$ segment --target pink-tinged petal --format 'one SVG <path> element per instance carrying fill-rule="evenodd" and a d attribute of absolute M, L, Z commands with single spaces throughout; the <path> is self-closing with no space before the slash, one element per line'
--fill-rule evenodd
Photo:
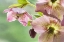
<path fill-rule="evenodd" d="M 35 20 L 32 21 L 32 25 L 45 25 L 49 23 L 50 23 L 49 17 L 45 15 L 44 15 L 40 17 L 35 19 Z"/>
<path fill-rule="evenodd" d="M 64 32 L 64 27 L 63 25 L 59 31 Z"/>
<path fill-rule="evenodd" d="M 24 13 L 26 14 L 22 14 L 21 18 L 20 16 L 18 20 L 22 25 L 23 23 L 23 26 L 27 26 L 29 20 L 31 20 L 31 17 L 27 15 L 29 13 Z"/>
<path fill-rule="evenodd" d="M 61 25 L 64 26 L 64 17 L 63 15 L 63 20 L 61 21 Z"/>
<path fill-rule="evenodd" d="M 29 20 L 32 20 L 32 16 L 27 13 L 26 15 L 31 19 Z"/>
<path fill-rule="evenodd" d="M 60 31 L 59 33 L 54 36 L 54 38 L 53 42 L 64 42 L 64 32 L 62 32 Z"/>
<path fill-rule="evenodd" d="M 10 23 L 11 22 L 16 20 L 14 16 L 13 18 L 13 11 L 11 11 L 7 13 L 7 19 Z"/>
<path fill-rule="evenodd" d="M 50 0 L 37 0 L 37 3 L 45 3 L 49 1 Z"/>
<path fill-rule="evenodd" d="M 53 10 L 51 14 L 51 15 L 56 17 L 61 21 L 62 21 L 64 13 L 64 8 L 60 6 L 59 6 L 54 9 Z"/>
<path fill-rule="evenodd" d="M 10 9 L 5 9 L 4 12 L 6 13 L 13 10 L 11 9 L 13 8 L 8 8 Z"/>
<path fill-rule="evenodd" d="M 60 4 L 64 7 L 64 0 L 60 0 Z"/>
<path fill-rule="evenodd" d="M 45 25 L 49 24 L 50 22 L 49 17 L 48 17 L 44 15 L 43 16 L 36 19 L 32 21 L 32 26 L 35 32 L 38 33 L 42 33 L 46 31 L 46 29 Z"/>
<path fill-rule="evenodd" d="M 62 21 L 64 13 L 64 8 L 60 6 L 58 6 L 54 8 L 53 8 L 47 4 L 37 3 L 36 6 L 36 10 L 34 11 L 39 12 L 43 12 L 45 15 L 53 17 L 59 20 L 60 21 Z"/>
<path fill-rule="evenodd" d="M 35 26 L 33 27 L 35 32 L 39 34 L 44 33 L 46 30 L 45 31 L 44 27 L 40 26 Z"/>
<path fill-rule="evenodd" d="M 53 42 L 53 37 L 54 35 L 49 34 L 46 32 L 42 33 L 39 37 L 39 42 Z"/>
<path fill-rule="evenodd" d="M 47 4 L 40 3 L 36 3 L 36 10 L 34 11 L 39 12 L 43 12 L 45 14 L 51 14 L 52 10 L 52 7 L 50 6 L 46 3 Z"/>
<path fill-rule="evenodd" d="M 21 8 L 20 8 L 14 8 L 12 9 L 15 13 L 16 12 L 19 14 L 27 12 L 23 9 Z"/>

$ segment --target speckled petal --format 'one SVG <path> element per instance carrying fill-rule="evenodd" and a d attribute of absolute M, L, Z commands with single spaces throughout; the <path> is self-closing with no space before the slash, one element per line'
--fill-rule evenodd
<path fill-rule="evenodd" d="M 64 32 L 64 27 L 63 25 L 59 31 Z"/>
<path fill-rule="evenodd" d="M 60 31 L 59 33 L 54 36 L 54 38 L 53 42 L 64 42 L 64 32 L 62 32 Z"/>
<path fill-rule="evenodd" d="M 49 13 L 45 14 L 45 15 L 55 18 L 60 21 L 64 20 L 63 19 L 64 12 L 64 8 L 60 6 L 57 7 L 52 9 L 52 10 L 51 14 L 47 14 Z"/>
<path fill-rule="evenodd" d="M 45 32 L 39 36 L 39 42 L 53 42 L 53 35 L 51 35 L 46 32 Z"/>

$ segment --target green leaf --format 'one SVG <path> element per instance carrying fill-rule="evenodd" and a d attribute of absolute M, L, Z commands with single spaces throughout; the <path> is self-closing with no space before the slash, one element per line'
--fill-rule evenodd
<path fill-rule="evenodd" d="M 39 15 L 42 16 L 43 16 L 43 13 L 42 12 L 38 12 Z"/>
<path fill-rule="evenodd" d="M 22 5 L 21 8 L 25 7 L 26 5 L 30 3 L 29 1 L 25 0 L 18 0 L 18 3 Z"/>
<path fill-rule="evenodd" d="M 29 2 L 26 0 L 18 0 L 18 3 L 21 4 L 27 4 Z"/>
<path fill-rule="evenodd" d="M 20 4 L 13 4 L 9 6 L 9 8 L 18 7 L 23 6 Z"/>
<path fill-rule="evenodd" d="M 27 4 L 31 6 L 36 7 L 35 5 L 31 3 L 27 0 L 18 0 L 18 3 L 23 5 L 23 7 L 27 5 Z"/>
<path fill-rule="evenodd" d="M 39 15 L 33 15 L 38 18 L 38 17 L 42 17 Z"/>
<path fill-rule="evenodd" d="M 28 21 L 28 24 L 26 25 L 31 26 L 31 21 Z"/>
<path fill-rule="evenodd" d="M 13 4 L 8 7 L 10 8 L 17 7 L 21 7 L 22 8 L 26 6 L 26 4 Z"/>

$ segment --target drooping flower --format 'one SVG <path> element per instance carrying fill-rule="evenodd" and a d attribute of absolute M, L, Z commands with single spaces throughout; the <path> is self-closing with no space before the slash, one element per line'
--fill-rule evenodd
<path fill-rule="evenodd" d="M 62 21 L 64 13 L 64 0 L 42 0 L 44 1 L 38 0 L 38 2 L 36 4 L 36 12 L 42 12 L 46 15 L 56 18 Z"/>
<path fill-rule="evenodd" d="M 64 30 L 63 32 L 64 28 L 63 30 L 64 27 L 60 25 L 62 24 L 56 19 L 55 18 L 44 15 L 32 21 L 32 28 L 33 28 L 35 32 L 40 34 L 39 38 L 39 42 L 64 42 L 64 35 L 63 37 L 64 34 Z"/>
<path fill-rule="evenodd" d="M 23 9 L 21 8 L 10 8 L 3 11 L 7 13 L 7 20 L 10 22 L 17 20 L 22 24 L 24 25 L 22 26 L 26 26 L 29 20 L 32 20 L 32 17 L 29 15 L 30 14 Z"/>

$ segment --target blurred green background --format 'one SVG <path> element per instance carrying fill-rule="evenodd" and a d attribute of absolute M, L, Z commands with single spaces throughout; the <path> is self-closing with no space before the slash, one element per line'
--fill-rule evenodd
<path fill-rule="evenodd" d="M 12 22 L 8 22 L 6 19 L 6 13 L 3 12 L 4 10 L 8 8 L 9 5 L 17 3 L 17 0 L 0 0 L 0 42 L 38 42 L 38 36 L 34 37 L 36 38 L 31 38 L 29 34 L 29 29 L 33 27 L 28 26 L 24 27 L 25 26 L 21 26 L 23 25 L 21 24 L 17 21 Z M 30 6 L 26 6 L 25 8 L 33 17 L 33 14 L 35 14 L 34 10 L 35 12 L 35 10 L 36 9 Z M 35 4 L 36 0 L 28 0 L 32 3 Z"/>

